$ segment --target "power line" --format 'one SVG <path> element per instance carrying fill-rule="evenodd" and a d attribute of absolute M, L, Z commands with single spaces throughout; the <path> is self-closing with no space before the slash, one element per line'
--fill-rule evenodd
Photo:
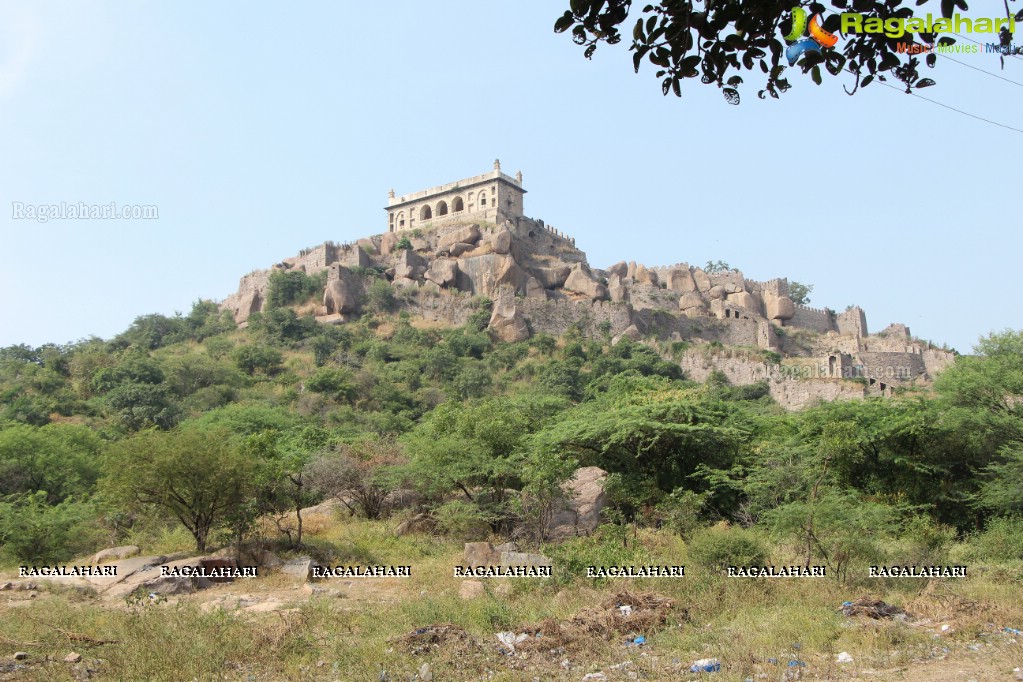
<path fill-rule="evenodd" d="M 909 94 L 922 100 L 981 121 L 1019 133 L 1023 133 L 1023 129 L 1017 128 L 1004 124 L 961 110 L 957 108 L 937 101 L 923 96 L 911 91 L 907 93 L 900 88 L 878 78 L 877 82 L 885 86 L 904 94 Z M 845 70 L 854 75 L 858 75 L 847 67 Z"/>
<path fill-rule="evenodd" d="M 966 67 L 1017 86 L 1023 87 L 1023 83 L 1018 82 L 1004 77 L 989 71 L 974 66 L 951 57 L 943 53 L 936 53 L 943 58 Z"/>
<path fill-rule="evenodd" d="M 984 122 L 1014 131 L 1019 133 L 1023 133 L 1023 129 L 1017 128 L 996 122 L 961 110 L 957 108 L 920 95 L 912 91 L 907 93 L 899 88 L 885 81 L 878 80 L 879 83 L 885 86 L 904 94 L 909 94 L 922 100 L 928 102 Z"/>

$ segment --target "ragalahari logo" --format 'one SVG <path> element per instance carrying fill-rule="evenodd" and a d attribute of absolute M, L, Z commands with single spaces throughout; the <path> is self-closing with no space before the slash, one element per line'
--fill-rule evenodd
<path fill-rule="evenodd" d="M 815 15 L 807 22 L 807 13 L 802 7 L 792 7 L 792 28 L 789 34 L 783 37 L 787 42 L 791 43 L 786 50 L 786 56 L 790 66 L 794 65 L 802 54 L 811 51 L 820 53 L 820 47 L 829 48 L 834 47 L 838 41 L 837 36 L 827 31 L 821 26 L 819 13 Z M 807 30 L 810 37 L 799 40 Z"/>

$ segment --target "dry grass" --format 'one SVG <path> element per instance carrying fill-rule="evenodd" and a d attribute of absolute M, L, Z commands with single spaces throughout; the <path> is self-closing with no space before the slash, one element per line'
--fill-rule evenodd
<path fill-rule="evenodd" d="M 427 536 L 394 537 L 392 521 L 368 521 L 329 516 L 308 521 L 310 548 L 339 562 L 414 565 L 411 578 L 355 581 L 336 579 L 317 584 L 324 590 L 310 595 L 281 575 L 236 582 L 162 603 L 131 607 L 64 590 L 40 590 L 34 599 L 22 591 L 0 592 L 0 679 L 71 680 L 92 668 L 94 680 L 379 680 L 385 670 L 390 680 L 412 680 L 422 663 L 429 663 L 438 680 L 579 680 L 588 672 L 603 671 L 608 679 L 687 679 L 693 659 L 717 656 L 723 665 L 715 680 L 781 679 L 791 659 L 805 662 L 803 679 L 1009 679 L 1015 666 L 1023 666 L 1023 646 L 1001 628 L 1023 626 L 1018 579 L 999 570 L 970 570 L 970 580 L 921 581 L 867 580 L 843 584 L 833 579 L 749 580 L 704 573 L 689 562 L 686 578 L 593 581 L 589 579 L 485 581 L 486 595 L 469 601 L 462 600 L 451 567 L 461 561 L 461 543 Z M 641 531 L 629 539 L 646 563 L 686 563 L 686 547 L 679 538 L 663 532 Z M 907 621 L 842 615 L 841 603 L 864 598 L 881 600 L 913 614 Z M 238 605 L 243 599 L 280 602 L 280 610 L 265 613 L 246 611 Z M 510 653 L 495 637 L 502 630 L 530 635 Z M 11 653 L 26 650 L 30 658 L 14 670 Z M 84 655 L 81 664 L 61 662 L 71 649 Z M 854 658 L 853 664 L 837 664 L 836 655 L 844 650 Z M 628 645 L 638 634 L 647 637 L 644 646 Z"/>

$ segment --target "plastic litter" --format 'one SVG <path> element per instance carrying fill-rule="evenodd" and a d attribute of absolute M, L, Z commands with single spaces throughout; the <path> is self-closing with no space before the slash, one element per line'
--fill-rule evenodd
<path fill-rule="evenodd" d="M 582 678 L 584 681 L 589 680 L 606 680 L 606 675 L 600 671 L 596 673 L 588 673 Z"/>
<path fill-rule="evenodd" d="M 627 642 L 627 646 L 639 646 L 644 645 L 646 641 L 644 636 L 640 635 L 631 640 L 632 641 Z"/>
<path fill-rule="evenodd" d="M 851 655 L 843 651 L 837 655 L 836 659 L 838 663 L 852 663 L 854 659 Z"/>
<path fill-rule="evenodd" d="M 940 628 L 942 632 L 946 632 L 950 630 L 951 626 L 948 624 L 943 624 Z"/>
<path fill-rule="evenodd" d="M 704 672 L 711 673 L 720 671 L 721 667 L 719 659 L 715 658 L 707 658 L 696 660 L 689 670 L 691 672 Z"/>
<path fill-rule="evenodd" d="M 516 645 L 522 642 L 528 638 L 528 634 L 522 633 L 517 635 L 513 632 L 509 631 L 506 631 L 495 634 L 499 642 L 509 649 L 510 653 L 514 653 Z"/>
<path fill-rule="evenodd" d="M 1023 630 L 1013 628 L 1009 627 L 1004 627 L 1003 631 L 1013 635 L 1023 635 Z"/>
<path fill-rule="evenodd" d="M 619 609 L 623 616 L 627 617 L 631 615 L 632 611 L 632 605 L 620 605 Z"/>
<path fill-rule="evenodd" d="M 791 659 L 788 663 L 788 667 L 805 667 L 806 663 L 800 660 L 796 659 Z"/>

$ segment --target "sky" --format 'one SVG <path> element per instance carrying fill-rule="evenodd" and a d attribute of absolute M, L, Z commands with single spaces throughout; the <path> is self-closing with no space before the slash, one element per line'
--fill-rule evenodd
<path fill-rule="evenodd" d="M 73 342 L 94 335 L 109 339 L 142 314 L 188 312 L 196 299 L 222 300 L 237 288 L 239 277 L 327 240 L 346 242 L 386 230 L 387 190 L 407 193 L 489 171 L 498 157 L 506 174 L 524 173 L 525 212 L 572 236 L 595 268 L 630 259 L 650 266 L 723 260 L 756 281 L 782 277 L 814 285 L 810 305 L 841 311 L 853 303 L 865 308 L 871 331 L 902 321 L 915 336 L 968 352 L 982 334 L 1023 327 L 1023 307 L 1016 301 L 1023 234 L 1019 201 L 1023 135 L 876 84 L 848 97 L 845 78 L 827 78 L 821 87 L 790 68 L 791 90 L 778 100 L 758 100 L 759 73 L 745 73 L 740 106 L 728 105 L 717 88 L 686 81 L 681 99 L 664 95 L 649 63 L 634 73 L 627 39 L 586 59 L 568 35 L 551 30 L 568 0 L 503 2 L 443 1 L 247 3 L 0 2 L 0 345 Z M 1023 130 L 1023 59 L 980 54 L 944 60 L 926 74 L 938 83 L 919 94 L 971 114 Z M 26 219 L 25 206 L 61 204 L 156 206 L 158 219 Z M 971 1 L 968 17 L 1005 16 L 1000 0 Z"/>

